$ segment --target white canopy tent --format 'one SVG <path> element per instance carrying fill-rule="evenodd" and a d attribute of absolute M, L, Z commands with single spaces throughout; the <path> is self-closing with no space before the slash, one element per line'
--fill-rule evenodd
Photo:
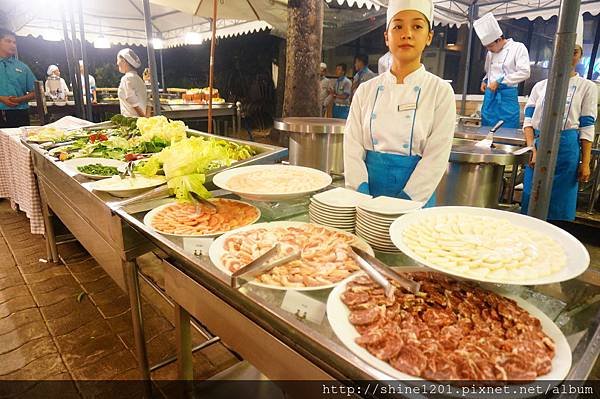
<path fill-rule="evenodd" d="M 142 0 L 83 0 L 83 10 L 85 22 L 85 35 L 87 41 L 94 42 L 101 38 L 114 45 L 147 45 Z M 59 41 L 63 39 L 61 8 L 58 3 L 64 0 L 30 0 L 26 1 L 10 0 L 0 0 L 0 7 L 6 14 L 9 27 L 21 36 L 30 35 L 53 41 Z M 208 18 L 193 16 L 166 6 L 151 4 L 152 22 L 153 31 L 156 38 L 161 38 L 164 48 L 187 44 L 198 44 L 210 38 L 210 23 Z M 228 37 L 272 29 L 272 25 L 263 21 L 249 21 L 224 19 L 217 22 L 217 37 Z"/>

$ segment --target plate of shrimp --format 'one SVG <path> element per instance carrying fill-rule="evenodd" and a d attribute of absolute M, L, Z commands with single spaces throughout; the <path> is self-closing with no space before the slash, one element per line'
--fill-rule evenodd
<path fill-rule="evenodd" d="M 173 202 L 157 207 L 146 214 L 144 218 L 145 225 L 164 235 L 178 237 L 214 237 L 238 228 L 255 223 L 261 216 L 260 210 L 254 206 L 244 202 L 230 199 L 217 198 L 207 200 L 216 206 L 216 210 L 202 204 L 196 204 L 188 202 Z"/>
<path fill-rule="evenodd" d="M 229 275 L 245 266 L 272 248 L 275 244 L 279 244 L 279 253 L 269 262 L 273 262 L 296 253 L 301 253 L 299 259 L 275 267 L 257 277 L 251 284 L 272 289 L 305 291 L 331 289 L 346 278 L 359 270 L 359 265 L 349 256 L 351 244 L 373 255 L 373 251 L 367 242 L 353 234 L 337 229 L 304 222 L 284 222 L 260 223 L 244 227 L 225 234 L 215 240 L 209 250 L 209 258 L 220 270 Z"/>

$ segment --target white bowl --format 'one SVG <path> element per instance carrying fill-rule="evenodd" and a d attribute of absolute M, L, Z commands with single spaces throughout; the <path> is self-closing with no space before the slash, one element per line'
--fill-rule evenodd
<path fill-rule="evenodd" d="M 134 178 L 128 177 L 121 179 L 118 175 L 110 178 L 97 181 L 92 184 L 92 188 L 97 191 L 106 192 L 116 197 L 124 198 L 127 197 L 131 197 L 142 193 L 152 188 L 160 186 L 166 183 L 166 178 L 163 176 L 146 177 L 138 175 Z"/>

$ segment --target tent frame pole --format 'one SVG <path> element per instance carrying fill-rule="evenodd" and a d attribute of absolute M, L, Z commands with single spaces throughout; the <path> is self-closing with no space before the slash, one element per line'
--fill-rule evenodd
<path fill-rule="evenodd" d="M 587 79 L 592 80 L 593 76 L 594 68 L 596 59 L 598 54 L 598 50 L 600 45 L 600 13 L 596 18 L 596 24 L 595 37 L 591 54 L 589 67 L 588 72 Z"/>
<path fill-rule="evenodd" d="M 215 56 L 216 36 L 217 12 L 217 6 L 218 8 L 217 0 L 213 0 L 213 15 L 211 21 L 211 40 L 209 68 L 209 97 L 208 120 L 208 133 L 211 134 L 213 133 L 213 96 L 214 74 L 214 60 Z"/>
<path fill-rule="evenodd" d="M 155 55 L 152 26 L 151 13 L 149 0 L 143 0 L 143 11 L 145 23 L 145 27 L 147 42 L 148 63 L 151 76 L 151 85 L 153 104 L 154 115 L 161 115 L 161 110 L 158 86 L 158 82 L 157 65 Z"/>
<path fill-rule="evenodd" d="M 465 75 L 463 85 L 463 89 L 461 103 L 460 114 L 464 116 L 466 109 L 467 93 L 468 91 L 471 69 L 472 52 L 474 31 L 474 23 L 475 19 L 478 15 L 479 6 L 476 4 L 478 0 L 474 0 L 472 4 L 469 7 L 469 35 L 468 39 L 466 60 L 465 69 Z"/>
<path fill-rule="evenodd" d="M 83 8 L 83 0 L 78 0 L 78 7 L 79 21 L 80 31 L 81 47 L 81 51 L 83 66 L 83 83 L 86 88 L 85 115 L 87 120 L 93 121 L 92 101 L 93 97 L 90 88 L 89 70 L 88 66 L 87 53 L 87 44 L 85 38 L 85 30 Z"/>
<path fill-rule="evenodd" d="M 163 93 L 166 93 L 167 92 L 167 88 L 165 82 L 164 70 L 163 55 L 163 51 L 165 51 L 161 48 L 159 51 L 160 66 L 161 74 L 161 83 L 163 91 Z"/>
<path fill-rule="evenodd" d="M 79 71 L 79 66 L 76 48 L 77 34 L 75 22 L 75 17 L 74 13 L 73 0 L 69 1 L 69 19 L 71 31 L 72 43 L 71 49 L 72 51 L 72 56 L 75 61 L 76 68 L 76 84 L 77 88 L 75 88 L 75 83 L 73 86 L 76 105 L 77 111 L 78 116 L 85 118 L 85 110 L 83 100 L 83 83 L 81 80 L 81 74 Z"/>
<path fill-rule="evenodd" d="M 76 71 L 76 67 L 78 67 L 77 61 L 74 58 L 73 43 L 69 36 L 68 28 L 67 23 L 67 16 L 65 8 L 64 3 L 60 2 L 61 10 L 61 15 L 63 30 L 63 37 L 65 48 L 68 72 L 73 91 L 73 96 L 76 101 L 77 97 L 77 93 L 79 89 L 78 79 L 78 75 Z M 76 113 L 79 117 L 83 116 L 79 113 L 79 108 L 76 106 Z M 65 93 L 65 97 L 67 97 L 67 93 Z"/>
<path fill-rule="evenodd" d="M 581 0 L 563 0 L 561 4 L 550 72 L 545 96 L 539 142 L 534 172 L 528 211 L 528 215 L 544 220 L 548 217 L 551 193 L 555 171 L 567 94 L 572 66 L 571 67 L 572 57 L 575 45 L 576 31 L 580 10 Z"/>

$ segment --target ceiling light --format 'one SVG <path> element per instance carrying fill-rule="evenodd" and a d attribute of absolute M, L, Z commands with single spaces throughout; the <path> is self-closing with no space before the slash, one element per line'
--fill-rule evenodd
<path fill-rule="evenodd" d="M 152 38 L 153 47 L 159 50 L 164 48 L 162 39 L 158 38 L 154 38 L 153 40 Z"/>
<path fill-rule="evenodd" d="M 107 49 L 111 47 L 109 40 L 103 36 L 99 36 L 94 42 L 94 47 L 100 49 Z"/>

